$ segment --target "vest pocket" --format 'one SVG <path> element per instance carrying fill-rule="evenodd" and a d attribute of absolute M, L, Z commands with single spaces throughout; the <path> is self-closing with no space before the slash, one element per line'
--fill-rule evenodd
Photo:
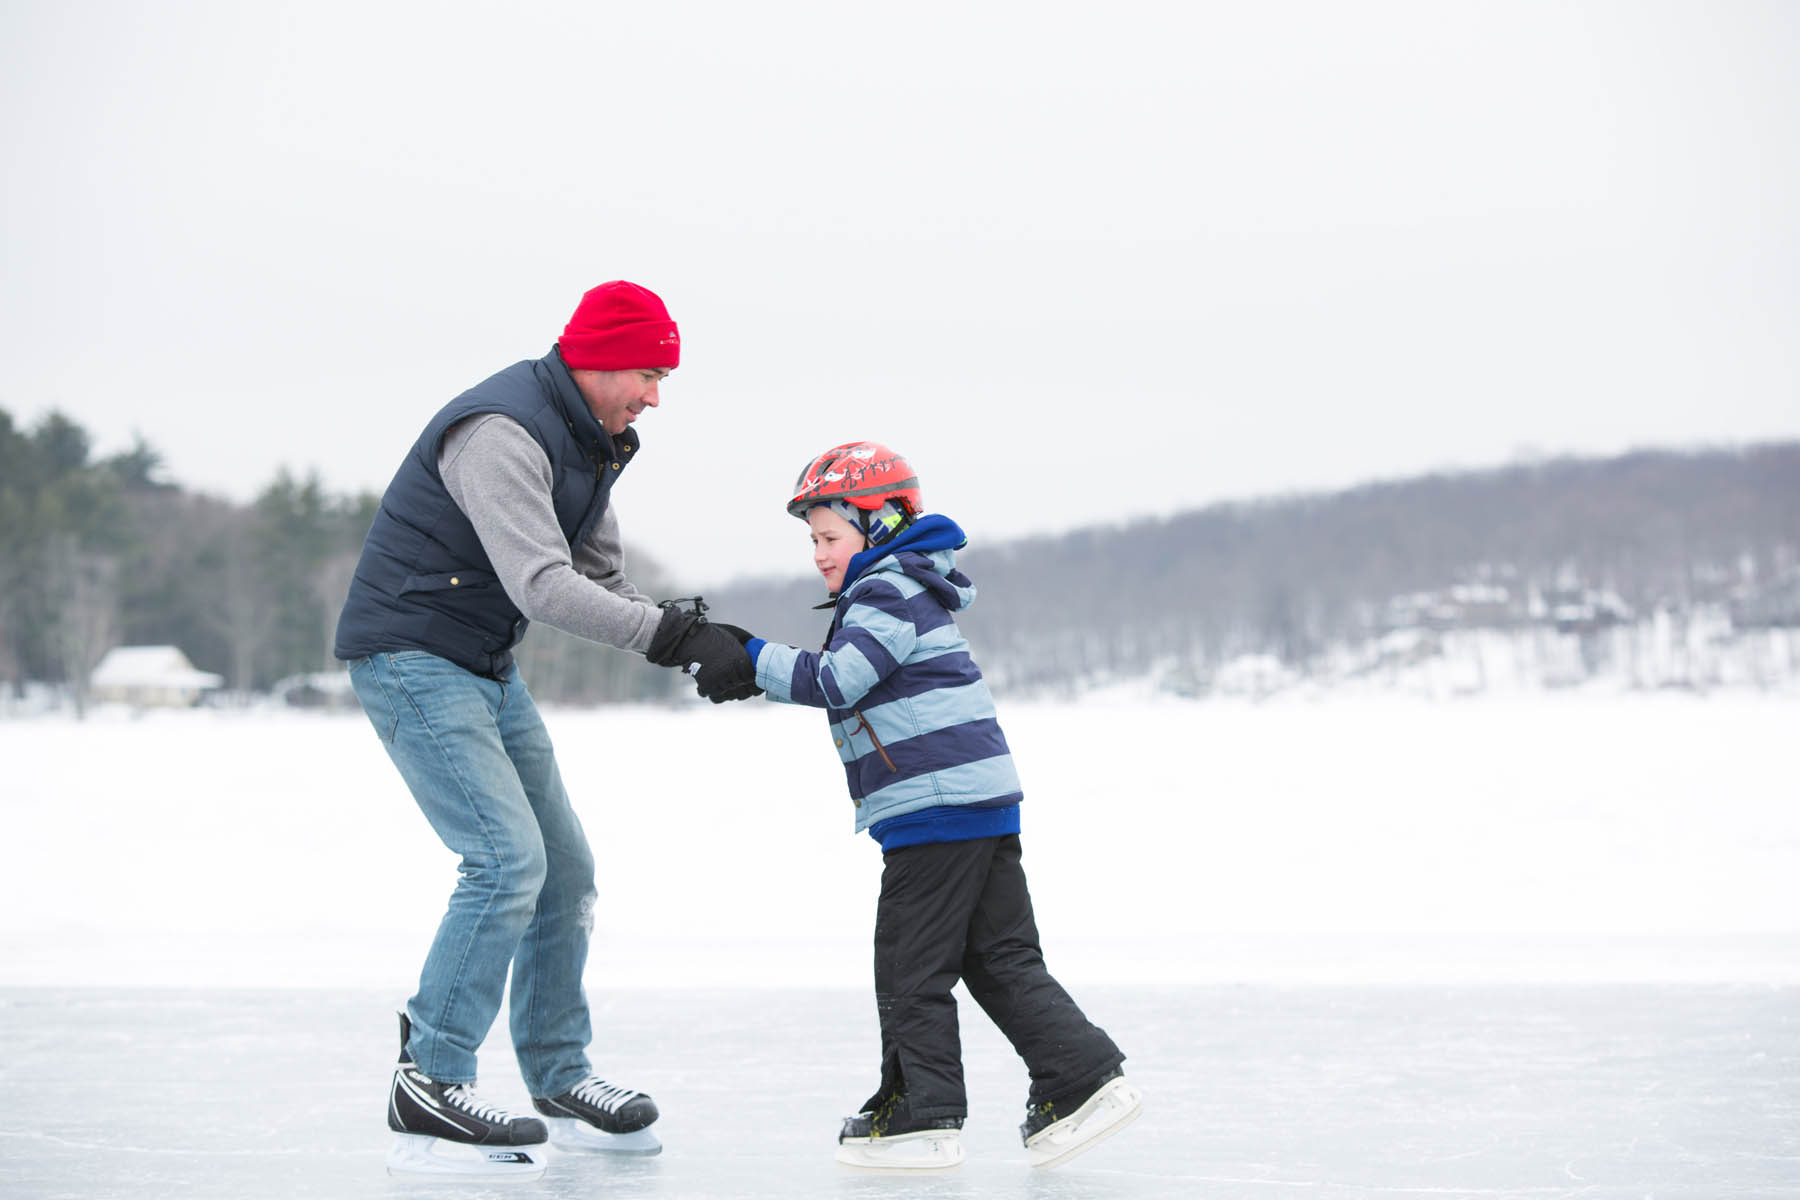
<path fill-rule="evenodd" d="M 407 576 L 400 589 L 401 594 L 424 592 L 448 591 L 462 588 L 479 587 L 494 583 L 497 577 L 490 571 L 467 569 L 433 574 L 419 574 Z"/>

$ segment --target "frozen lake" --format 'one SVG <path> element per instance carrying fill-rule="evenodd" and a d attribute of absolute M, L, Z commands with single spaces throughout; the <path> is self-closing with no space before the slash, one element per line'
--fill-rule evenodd
<path fill-rule="evenodd" d="M 481 1196 L 781 1198 L 1198 1197 L 1317 1200 L 1437 1197 L 1701 1200 L 1800 1196 L 1800 994 L 1792 987 L 1592 986 L 1087 988 L 1077 997 L 1130 1054 L 1127 1071 L 1146 1093 L 1144 1116 L 1112 1140 L 1055 1171 L 1031 1171 L 1015 1134 L 1026 1088 L 1023 1067 L 965 999 L 964 1026 L 971 1104 L 965 1165 L 946 1175 L 912 1179 L 858 1175 L 831 1161 L 838 1120 L 866 1095 L 875 1075 L 874 1002 L 860 990 L 621 991 L 597 998 L 598 1063 L 659 1099 L 664 1154 L 644 1161 L 555 1156 L 541 1182 L 506 1185 L 430 1185 L 387 1178 L 382 1110 L 393 1036 L 387 996 L 364 991 L 8 990 L 0 995 L 1 1077 L 19 1110 L 0 1144 L 0 1195 L 15 1199 Z M 483 1052 L 484 1094 L 521 1108 L 527 1099 L 503 1037 Z"/>
<path fill-rule="evenodd" d="M 818 714 L 763 705 L 547 713 L 567 781 L 600 860 L 601 905 L 587 983 L 597 1008 L 597 1065 L 658 1097 L 666 1154 L 641 1163 L 559 1158 L 543 1182 L 504 1189 L 562 1196 L 1693 1197 L 1800 1196 L 1800 788 L 1792 767 L 1800 698 L 1564 695 L 1432 704 L 1385 697 L 1256 705 L 1091 698 L 1078 705 L 1001 705 L 1026 786 L 1025 859 L 1052 969 L 1127 1051 L 1146 1115 L 1112 1142 L 1058 1171 L 1031 1173 L 1015 1134 L 1026 1083 L 1009 1050 L 977 1014 L 964 1025 L 972 1104 L 965 1166 L 934 1180 L 857 1177 L 830 1161 L 838 1121 L 871 1090 L 876 1041 L 868 962 L 879 852 L 852 833 L 840 775 Z M 0 1197 L 394 1196 L 422 1190 L 383 1175 L 383 1107 L 395 1022 L 455 875 L 361 717 L 207 712 L 143 716 L 104 712 L 84 724 L 49 717 L 0 721 L 0 811 L 14 852 L 0 878 L 0 1077 L 21 1111 L 0 1139 Z M 483 1092 L 518 1107 L 526 1100 L 507 1047 L 492 1041 L 482 1057 Z"/>
<path fill-rule="evenodd" d="M 1263 704 L 1116 702 L 1002 705 L 1001 714 L 1025 783 L 1024 858 L 1047 947 L 1066 982 L 1122 983 L 1800 982 L 1800 779 L 1794 769 L 1800 697 L 1563 694 L 1437 704 L 1392 698 Z M 0 985 L 375 987 L 406 994 L 455 878 L 455 859 L 435 840 L 360 714 L 194 713 L 0 721 L 0 819 L 20 853 L 0 876 Z M 600 863 L 593 979 L 604 986 L 863 987 L 881 862 L 873 841 L 854 835 L 840 769 L 818 712 L 757 703 L 547 713 L 566 781 Z"/>

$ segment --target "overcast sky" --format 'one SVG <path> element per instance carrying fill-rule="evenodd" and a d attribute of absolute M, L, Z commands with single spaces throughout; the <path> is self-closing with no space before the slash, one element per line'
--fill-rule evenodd
<path fill-rule="evenodd" d="M 693 584 L 743 573 L 809 575 L 804 528 L 782 511 L 794 474 L 820 448 L 857 437 L 885 440 L 915 461 L 928 502 L 981 541 L 1541 454 L 1800 437 L 1800 3 L 817 3 L 124 3 L 0 0 L 0 129 L 5 175 L 0 405 L 26 426 L 57 407 L 91 430 L 104 454 L 143 434 L 181 485 L 248 500 L 284 466 L 339 491 L 380 490 L 430 413 L 488 373 L 547 351 L 585 288 L 622 277 L 659 291 L 682 328 L 684 363 L 639 425 L 646 449 L 616 493 L 628 541 Z"/>

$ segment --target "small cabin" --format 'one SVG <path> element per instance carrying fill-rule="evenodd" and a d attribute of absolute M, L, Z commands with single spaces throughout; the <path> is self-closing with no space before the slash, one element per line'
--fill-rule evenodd
<path fill-rule="evenodd" d="M 162 707 L 184 708 L 194 706 L 205 692 L 221 687 L 223 680 L 219 675 L 196 670 L 185 654 L 174 645 L 116 647 L 107 653 L 90 675 L 90 694 L 95 703 L 121 703 L 141 708 Z"/>

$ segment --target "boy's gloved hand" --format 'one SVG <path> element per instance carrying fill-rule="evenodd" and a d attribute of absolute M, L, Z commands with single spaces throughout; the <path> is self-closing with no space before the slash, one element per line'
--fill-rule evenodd
<path fill-rule="evenodd" d="M 664 604 L 664 613 L 645 658 L 654 665 L 686 670 L 690 664 L 698 664 L 694 674 L 700 695 L 716 703 L 749 698 L 761 692 L 755 685 L 754 666 L 738 637 L 726 627 L 709 623 L 701 614 Z"/>
<path fill-rule="evenodd" d="M 726 701 L 746 699 L 763 694 L 763 690 L 755 684 L 755 660 L 746 651 L 744 657 L 748 664 L 748 671 L 740 676 L 734 672 L 727 685 L 714 694 L 709 694 L 705 686 L 700 687 L 701 694 L 716 703 Z M 743 628 L 723 622 L 710 622 L 711 628 L 728 633 L 736 640 L 742 650 L 754 636 Z"/>

